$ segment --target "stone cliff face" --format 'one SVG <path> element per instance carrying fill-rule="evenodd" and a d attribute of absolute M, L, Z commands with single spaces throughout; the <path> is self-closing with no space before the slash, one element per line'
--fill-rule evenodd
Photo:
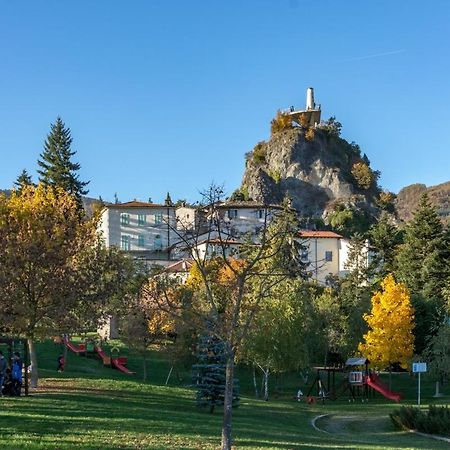
<path fill-rule="evenodd" d="M 245 171 L 240 191 L 254 200 L 269 203 L 280 203 L 287 194 L 292 200 L 292 204 L 302 215 L 325 216 L 327 209 L 337 202 L 357 204 L 371 208 L 374 197 L 378 192 L 376 181 L 368 188 L 360 188 L 352 174 L 353 163 L 365 160 L 361 157 L 359 147 L 346 141 L 324 129 L 306 130 L 300 127 L 279 131 L 268 141 L 257 144 L 252 152 L 247 154 Z"/>

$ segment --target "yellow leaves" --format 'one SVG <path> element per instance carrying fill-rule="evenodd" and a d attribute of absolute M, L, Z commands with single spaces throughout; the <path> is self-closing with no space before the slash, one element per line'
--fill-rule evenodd
<path fill-rule="evenodd" d="M 374 294 L 372 298 L 372 312 L 363 316 L 370 328 L 368 333 L 364 335 L 365 343 L 359 343 L 358 350 L 373 363 L 381 366 L 385 366 L 391 363 L 399 362 L 402 366 L 406 366 L 413 354 L 414 348 L 414 336 L 412 331 L 414 326 L 414 311 L 411 305 L 409 291 L 403 283 L 396 283 L 391 273 L 382 282 L 380 291 Z"/>
<path fill-rule="evenodd" d="M 367 164 L 363 162 L 356 162 L 352 167 L 351 172 L 357 183 L 360 188 L 365 189 L 369 189 L 374 181 L 374 176 L 371 170 Z"/>
<path fill-rule="evenodd" d="M 276 116 L 271 122 L 271 131 L 272 135 L 284 130 L 293 128 L 292 123 L 292 119 L 290 115 L 286 113 L 282 113 L 281 111 L 278 111 Z"/>

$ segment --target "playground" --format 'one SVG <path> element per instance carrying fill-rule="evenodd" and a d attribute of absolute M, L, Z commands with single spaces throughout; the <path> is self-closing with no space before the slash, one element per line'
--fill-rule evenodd
<path fill-rule="evenodd" d="M 192 390 L 186 387 L 190 382 L 190 370 L 182 371 L 165 385 L 171 365 L 156 348 L 148 353 L 150 380 L 142 384 L 142 361 L 139 355 L 131 353 L 119 343 L 114 342 L 102 349 L 105 354 L 127 358 L 126 367 L 133 375 L 125 373 L 109 365 L 104 365 L 97 351 L 90 357 L 68 350 L 65 372 L 56 372 L 56 362 L 62 346 L 49 341 L 38 345 L 41 378 L 39 389 L 30 391 L 30 397 L 6 397 L 0 400 L 0 448 L 9 449 L 149 449 L 213 449 L 218 447 L 222 415 L 203 412 L 195 407 Z M 375 391 L 367 401 L 356 395 L 354 402 L 347 390 L 335 400 L 327 399 L 309 404 L 305 401 L 296 401 L 293 396 L 300 384 L 298 375 L 292 374 L 283 378 L 282 387 L 269 402 L 254 399 L 250 370 L 239 366 L 237 370 L 243 395 L 241 406 L 233 412 L 237 447 L 248 449 L 295 449 L 314 448 L 319 449 L 338 448 L 359 449 L 433 449 L 448 448 L 448 443 L 394 429 L 387 415 L 399 405 Z M 399 373 L 392 376 L 392 390 L 404 394 L 401 404 L 415 404 L 417 380 L 406 373 Z M 434 382 L 423 377 L 424 404 L 434 403 Z M 309 381 L 299 386 L 306 393 L 313 385 L 315 373 L 311 372 Z M 336 376 L 336 387 L 340 385 L 344 373 Z M 316 420 L 317 429 L 313 428 L 312 421 L 319 416 L 326 416 Z M 74 348 L 80 348 L 81 341 L 73 341 Z M 438 400 L 442 404 L 448 403 L 448 396 Z M 324 371 L 322 384 L 327 385 L 327 376 Z M 310 395 L 316 396 L 317 384 Z M 387 383 L 387 377 L 382 373 L 382 381 Z"/>

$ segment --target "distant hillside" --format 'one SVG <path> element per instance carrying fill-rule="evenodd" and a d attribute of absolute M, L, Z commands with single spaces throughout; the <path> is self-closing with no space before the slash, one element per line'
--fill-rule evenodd
<path fill-rule="evenodd" d="M 404 221 L 409 221 L 412 217 L 413 213 L 417 207 L 420 198 L 423 193 L 427 191 L 431 201 L 436 207 L 444 222 L 450 223 L 450 181 L 434 186 L 428 187 L 423 184 L 413 184 L 401 189 L 397 196 L 396 203 L 396 209 L 399 218 Z"/>

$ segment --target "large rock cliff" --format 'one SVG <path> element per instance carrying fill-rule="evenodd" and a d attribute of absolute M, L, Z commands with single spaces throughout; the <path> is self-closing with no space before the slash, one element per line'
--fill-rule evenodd
<path fill-rule="evenodd" d="M 301 214 L 307 216 L 323 217 L 338 204 L 369 210 L 374 209 L 375 199 L 379 193 L 377 183 L 378 173 L 371 170 L 367 157 L 361 153 L 358 145 L 346 141 L 339 136 L 339 129 L 325 124 L 317 128 L 289 127 L 273 134 L 269 141 L 258 143 L 252 151 L 246 155 L 246 166 L 240 191 L 242 196 L 266 203 L 280 203 L 286 195 L 291 198 L 293 207 Z M 355 163 L 362 169 L 362 176 L 358 177 L 355 171 Z"/>

